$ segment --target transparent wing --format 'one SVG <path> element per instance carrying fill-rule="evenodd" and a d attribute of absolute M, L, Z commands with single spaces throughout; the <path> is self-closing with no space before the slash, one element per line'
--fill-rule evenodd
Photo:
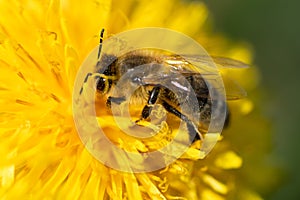
<path fill-rule="evenodd" d="M 193 71 L 197 71 L 201 70 L 201 73 L 207 74 L 214 73 L 219 69 L 237 69 L 248 68 L 249 66 L 247 64 L 237 60 L 229 58 L 223 57 L 214 56 L 202 55 L 170 55 L 172 56 L 167 56 L 167 58 L 165 58 L 165 62 L 170 65 L 176 66 L 179 70 L 183 70 L 185 69 Z M 215 67 L 216 65 L 217 69 Z"/>
<path fill-rule="evenodd" d="M 211 56 L 212 57 L 206 56 L 199 56 L 198 58 L 194 58 L 196 62 L 197 61 L 201 63 L 210 62 L 212 58 L 214 60 L 213 61 L 216 65 L 218 69 L 222 70 L 231 69 L 244 69 L 249 67 L 249 65 L 243 62 L 233 59 L 225 57 Z M 235 100 L 239 99 L 244 98 L 247 96 L 247 92 L 233 79 L 228 76 L 221 73 L 222 78 L 226 93 L 226 96 L 227 100 Z M 208 73 L 204 73 L 204 77 L 206 78 L 210 77 L 214 77 Z"/>
<path fill-rule="evenodd" d="M 241 68 L 241 69 L 249 67 L 248 65 L 240 61 L 229 58 L 213 56 L 209 57 L 210 56 L 195 56 L 187 55 L 183 57 L 175 55 L 169 56 L 164 61 L 176 70 L 185 76 L 190 76 L 196 73 L 200 73 L 205 80 L 215 81 L 220 80 L 220 74 L 221 74 L 226 93 L 227 100 L 235 100 L 247 97 L 246 91 L 235 81 L 229 77 L 219 72 L 225 69 L 236 69 Z M 212 61 L 216 65 L 217 69 L 212 65 Z"/>
<path fill-rule="evenodd" d="M 247 93 L 237 82 L 226 75 L 222 74 L 221 75 L 222 80 L 221 80 L 219 75 L 215 74 L 201 74 L 202 77 L 206 80 L 213 84 L 213 85 L 217 87 L 217 86 L 221 85 L 215 82 L 217 81 L 223 81 L 224 86 L 226 94 L 226 99 L 229 100 L 236 100 L 244 98 L 247 96 Z M 183 75 L 187 77 L 188 76 L 192 75 L 194 73 L 188 72 L 184 72 Z"/>
<path fill-rule="evenodd" d="M 225 88 L 226 96 L 227 100 L 237 100 L 243 98 L 245 98 L 247 96 L 247 92 L 234 80 L 227 76 L 222 75 L 223 83 Z"/>
<path fill-rule="evenodd" d="M 233 59 L 225 57 L 211 56 L 211 58 L 209 56 L 200 56 L 198 59 L 202 61 L 211 61 L 211 59 L 212 57 L 212 59 L 219 69 L 220 68 L 247 68 L 250 66 L 240 61 Z"/>

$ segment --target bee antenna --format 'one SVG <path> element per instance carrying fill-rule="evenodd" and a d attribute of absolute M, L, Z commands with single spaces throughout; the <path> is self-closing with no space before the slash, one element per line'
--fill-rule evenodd
<path fill-rule="evenodd" d="M 100 56 L 102 48 L 103 41 L 104 29 L 102 29 L 100 33 L 99 50 L 98 48 L 98 56 L 97 57 L 99 63 L 100 60 Z"/>

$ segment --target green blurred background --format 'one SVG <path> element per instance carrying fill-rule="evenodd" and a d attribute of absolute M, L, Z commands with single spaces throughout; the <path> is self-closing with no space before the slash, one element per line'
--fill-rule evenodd
<path fill-rule="evenodd" d="M 300 147 L 300 127 L 300 92 L 299 88 L 300 84 L 300 21 L 300 1 L 292 0 L 284 1 L 274 0 L 205 0 L 213 18 L 216 31 L 224 33 L 228 37 L 234 40 L 246 41 L 253 45 L 254 53 L 254 62 L 260 70 L 262 75 L 261 79 L 262 87 L 264 93 L 262 105 L 264 114 L 271 122 L 273 135 L 273 149 L 269 156 L 270 161 L 283 169 L 286 174 L 281 186 L 267 199 L 277 200 L 281 199 L 294 200 L 300 199 Z"/>

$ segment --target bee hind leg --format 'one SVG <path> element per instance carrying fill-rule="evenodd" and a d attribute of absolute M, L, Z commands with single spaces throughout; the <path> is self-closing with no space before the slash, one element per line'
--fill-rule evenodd
<path fill-rule="evenodd" d="M 162 104 L 165 109 L 169 112 L 173 114 L 179 118 L 186 122 L 188 131 L 189 133 L 191 143 L 192 142 L 194 142 L 198 140 L 202 140 L 203 139 L 202 135 L 195 124 L 189 119 L 188 118 L 187 116 L 183 114 L 175 108 L 166 102 L 164 101 L 163 100 Z"/>
<path fill-rule="evenodd" d="M 137 123 L 142 120 L 146 119 L 150 116 L 152 109 L 158 98 L 160 92 L 160 88 L 159 86 L 155 86 L 150 92 L 147 103 L 147 105 L 145 105 L 143 109 L 141 114 L 141 118 L 138 120 L 136 120 L 136 124 Z"/>

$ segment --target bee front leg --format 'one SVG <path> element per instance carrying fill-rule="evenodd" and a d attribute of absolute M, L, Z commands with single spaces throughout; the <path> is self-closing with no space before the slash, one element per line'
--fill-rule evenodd
<path fill-rule="evenodd" d="M 142 120 L 146 119 L 150 116 L 152 109 L 158 98 L 160 90 L 160 87 L 159 86 L 155 86 L 151 91 L 149 96 L 148 98 L 147 105 L 145 105 L 142 111 L 141 118 L 138 120 L 136 120 L 136 124 L 137 123 Z"/>
<path fill-rule="evenodd" d="M 162 104 L 165 109 L 169 112 L 173 114 L 182 120 L 186 122 L 189 133 L 191 143 L 192 142 L 194 142 L 198 140 L 202 140 L 202 135 L 195 124 L 185 115 L 183 114 L 175 108 L 166 102 L 164 101 L 163 100 Z"/>
<path fill-rule="evenodd" d="M 83 89 L 88 79 L 92 74 L 93 73 L 87 73 L 86 77 L 85 78 L 82 86 L 80 90 L 79 95 L 81 95 L 83 91 Z"/>
<path fill-rule="evenodd" d="M 111 103 L 115 103 L 119 105 L 120 104 L 126 100 L 126 98 L 124 97 L 115 97 L 109 96 L 106 102 L 106 106 L 109 108 L 111 108 Z"/>

